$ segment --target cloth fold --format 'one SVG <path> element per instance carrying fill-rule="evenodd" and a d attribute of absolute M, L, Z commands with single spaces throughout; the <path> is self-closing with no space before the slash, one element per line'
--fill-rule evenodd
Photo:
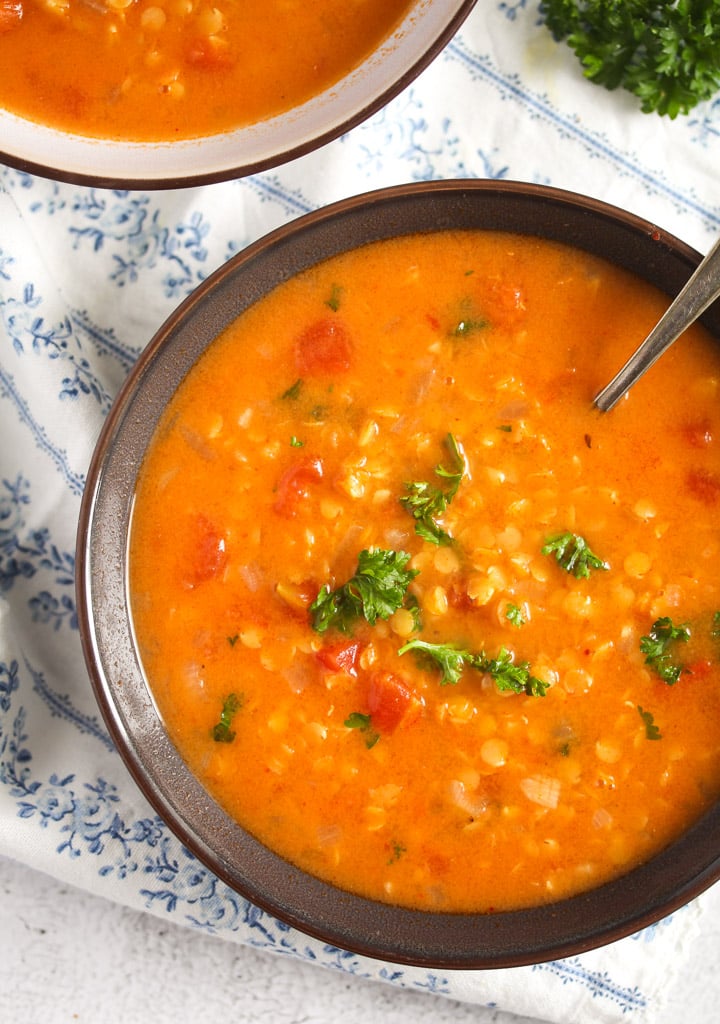
<path fill-rule="evenodd" d="M 479 4 L 458 35 L 420 78 L 367 123 L 303 159 L 248 178 L 195 189 L 153 193 L 110 191 L 61 184 L 0 167 L 0 853 L 115 901 L 242 943 L 362 976 L 556 1022 L 654 1020 L 673 979 L 699 938 L 710 893 L 639 935 L 568 960 L 505 971 L 433 972 L 367 960 L 304 937 L 238 897 L 201 866 L 148 807 L 115 751 L 95 704 L 81 654 L 73 582 L 78 508 L 93 445 L 117 391 L 141 350 L 178 303 L 224 260 L 278 225 L 342 197 L 397 183 L 456 177 L 482 177 L 543 183 L 595 196 L 645 217 L 704 252 L 720 227 L 716 171 L 720 146 L 720 99 L 675 122 L 640 113 L 632 96 L 603 91 L 585 81 L 571 52 L 553 42 L 530 0 Z"/>

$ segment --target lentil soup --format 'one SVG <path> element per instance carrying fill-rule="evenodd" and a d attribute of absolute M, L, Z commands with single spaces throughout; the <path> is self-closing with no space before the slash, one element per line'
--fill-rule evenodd
<path fill-rule="evenodd" d="M 204 0 L 0 0 L 0 67 L 13 70 L 0 76 L 0 106 L 25 118 L 82 135 L 140 141 L 170 141 L 204 136 L 252 124 L 292 109 L 324 91 L 362 63 L 394 30 L 415 0 L 244 0 L 241 4 Z"/>
<path fill-rule="evenodd" d="M 130 533 L 129 574 L 133 622 L 145 671 L 168 732 L 192 770 L 225 809 L 262 842 L 296 865 L 342 888 L 381 901 L 431 911 L 483 912 L 544 904 L 598 886 L 652 857 L 714 803 L 720 788 L 720 721 L 718 528 L 720 360 L 715 342 L 696 324 L 609 416 L 592 409 L 592 398 L 668 304 L 660 292 L 593 256 L 548 241 L 490 232 L 447 232 L 373 243 L 302 272 L 251 307 L 209 347 L 165 411 L 140 474 Z"/>

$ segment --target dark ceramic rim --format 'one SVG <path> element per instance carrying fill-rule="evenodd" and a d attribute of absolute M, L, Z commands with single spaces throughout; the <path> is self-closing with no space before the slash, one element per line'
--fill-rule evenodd
<path fill-rule="evenodd" d="M 163 179 L 102 175 L 74 171 L 28 160 L 17 154 L 5 152 L 0 139 L 0 162 L 26 173 L 66 183 L 100 188 L 154 191 L 177 189 L 205 185 L 249 176 L 279 166 L 306 155 L 337 139 L 368 119 L 406 89 L 439 55 L 458 31 L 478 0 L 464 0 L 456 13 L 433 42 L 404 73 L 364 107 L 327 130 L 301 144 L 289 147 L 264 159 L 245 163 L 239 153 L 237 163 L 221 170 L 188 175 L 176 175 Z M 102 146 L 102 139 L 97 139 L 97 145 Z"/>
<path fill-rule="evenodd" d="M 116 746 L 142 792 L 172 830 L 203 864 L 242 896 L 302 932 L 348 951 L 397 963 L 439 969 L 482 969 L 524 965 L 575 955 L 623 937 L 653 923 L 692 900 L 720 877 L 720 805 L 716 805 L 690 830 L 651 861 L 615 881 L 583 895 L 538 908 L 489 914 L 439 914 L 401 909 L 348 894 L 307 875 L 265 848 L 231 821 L 191 775 L 165 733 L 138 662 L 126 609 L 125 553 L 134 482 L 147 443 L 166 402 L 199 353 L 233 317 L 281 281 L 324 258 L 372 240 L 408 233 L 456 228 L 484 228 L 552 238 L 605 257 L 676 295 L 701 258 L 695 250 L 651 223 L 592 198 L 541 186 L 499 181 L 457 180 L 400 186 L 351 198 L 310 214 L 267 235 L 221 267 L 196 290 L 163 325 L 138 360 L 108 416 L 90 466 L 80 514 L 77 550 L 77 599 L 83 648 L 96 697 Z M 702 319 L 720 339 L 720 303 L 715 303 Z"/>

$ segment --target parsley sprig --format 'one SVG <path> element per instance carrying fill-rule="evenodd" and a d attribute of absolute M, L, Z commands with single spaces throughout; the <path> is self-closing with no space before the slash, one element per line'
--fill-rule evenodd
<path fill-rule="evenodd" d="M 400 498 L 400 502 L 415 520 L 415 532 L 424 539 L 437 545 L 446 545 L 452 543 L 452 537 L 437 523 L 437 518 L 442 516 L 455 496 L 466 471 L 465 459 L 459 444 L 452 433 L 448 433 L 444 441 L 452 463 L 449 469 L 441 465 L 435 466 L 435 474 L 449 483 L 444 490 L 426 481 L 405 483 L 407 494 Z"/>
<path fill-rule="evenodd" d="M 513 653 L 503 647 L 495 658 L 488 657 L 484 651 L 472 652 L 447 644 L 436 644 L 414 638 L 400 648 L 397 654 L 402 655 L 411 650 L 416 652 L 422 660 L 426 660 L 434 667 L 441 668 L 441 685 L 458 683 L 466 666 L 491 676 L 499 690 L 526 694 L 532 696 L 544 696 L 549 684 L 533 676 L 528 662 L 515 662 Z"/>
<path fill-rule="evenodd" d="M 645 732 L 647 740 L 655 741 L 663 738 L 658 726 L 654 723 L 654 715 L 637 704 L 637 709 L 645 727 Z"/>
<path fill-rule="evenodd" d="M 645 662 L 669 685 L 675 685 L 684 670 L 684 665 L 673 660 L 672 653 L 672 646 L 676 643 L 687 643 L 690 637 L 690 628 L 686 625 L 675 626 L 670 617 L 660 617 L 653 624 L 648 635 L 642 636 L 640 640 L 640 652 L 646 655 Z"/>
<path fill-rule="evenodd" d="M 644 112 L 654 112 L 674 118 L 680 113 L 685 114 L 699 102 L 710 98 L 720 87 L 720 4 L 703 0 L 682 0 L 660 3 L 655 0 L 623 0 L 619 2 L 604 0 L 542 0 L 539 10 L 556 41 L 565 40 L 580 62 L 588 79 L 610 90 L 622 87 L 638 97 Z"/>
<path fill-rule="evenodd" d="M 590 574 L 590 569 L 607 570 L 609 565 L 592 552 L 584 538 L 571 532 L 565 532 L 548 538 L 541 549 L 542 554 L 547 555 L 554 554 L 557 561 L 564 570 L 578 578 L 587 578 Z"/>
<path fill-rule="evenodd" d="M 356 730 L 364 736 L 365 744 L 369 750 L 378 742 L 379 735 L 372 727 L 372 722 L 371 715 L 358 712 L 352 712 L 344 722 L 346 728 Z"/>
<path fill-rule="evenodd" d="M 244 700 L 243 696 L 235 693 L 230 693 L 224 700 L 219 720 L 214 726 L 211 732 L 213 739 L 217 742 L 229 743 L 234 740 L 236 733 L 231 727 L 233 719 L 242 706 Z"/>
<path fill-rule="evenodd" d="M 387 619 L 405 603 L 408 586 L 419 571 L 405 568 L 411 556 L 406 552 L 382 549 L 366 550 L 359 552 L 356 572 L 347 582 L 333 590 L 326 584 L 322 587 L 317 597 L 310 606 L 311 623 L 316 632 L 323 633 L 332 626 L 342 632 L 349 632 L 356 621 L 363 618 L 372 626 L 379 619 Z"/>

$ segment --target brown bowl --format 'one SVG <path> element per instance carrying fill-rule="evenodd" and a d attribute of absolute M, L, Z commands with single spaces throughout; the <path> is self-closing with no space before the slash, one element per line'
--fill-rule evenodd
<path fill-rule="evenodd" d="M 675 842 L 645 864 L 614 881 L 581 895 L 532 909 L 488 914 L 432 913 L 402 909 L 343 892 L 294 867 L 263 846 L 226 815 L 187 768 L 166 733 L 141 668 L 129 618 L 126 561 L 129 519 L 138 471 L 161 414 L 181 380 L 222 329 L 276 285 L 317 262 L 367 242 L 415 232 L 476 228 L 541 236 L 591 252 L 638 275 L 674 296 L 699 262 L 700 254 L 654 225 L 594 199 L 539 186 L 494 181 L 458 180 L 393 188 L 349 199 L 311 214 L 262 238 L 215 272 L 171 316 L 145 350 L 123 388 L 107 420 L 90 467 L 80 518 L 77 554 L 78 607 L 85 655 L 98 702 L 119 751 L 145 796 L 185 845 L 210 869 L 241 895 L 299 930 L 350 951 L 395 962 L 438 968 L 492 968 L 523 965 L 576 954 L 618 939 L 652 923 L 690 901 L 720 877 L 720 805 L 710 811 Z M 720 340 L 720 302 L 703 317 L 706 325 Z"/>

